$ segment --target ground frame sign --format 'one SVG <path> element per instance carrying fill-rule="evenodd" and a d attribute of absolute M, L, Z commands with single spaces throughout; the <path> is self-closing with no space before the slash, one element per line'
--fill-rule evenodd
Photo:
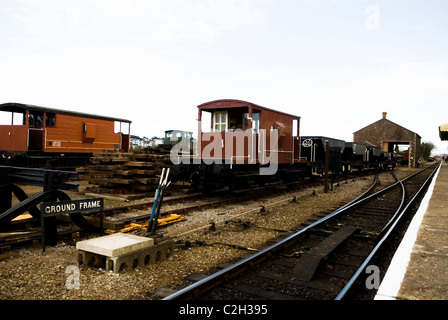
<path fill-rule="evenodd" d="M 81 213 L 96 213 L 100 212 L 100 222 L 101 234 L 103 233 L 104 199 L 102 198 L 93 198 L 89 199 L 52 202 L 48 202 L 40 204 L 41 218 L 41 229 L 42 239 L 41 243 L 42 247 L 42 253 L 45 254 L 45 247 L 46 243 L 45 234 L 45 219 L 47 218 L 65 214 Z"/>

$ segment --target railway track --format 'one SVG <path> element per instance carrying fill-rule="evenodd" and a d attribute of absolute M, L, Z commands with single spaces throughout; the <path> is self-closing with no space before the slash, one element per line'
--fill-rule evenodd
<path fill-rule="evenodd" d="M 193 211 L 219 207 L 224 205 L 233 204 L 249 200 L 254 200 L 266 197 L 270 197 L 284 193 L 286 185 L 273 185 L 267 187 L 256 189 L 258 190 L 248 190 L 243 193 L 230 193 L 223 191 L 207 195 L 201 194 L 194 194 L 177 197 L 168 198 L 163 200 L 162 208 L 160 214 L 161 217 L 172 215 L 188 215 L 188 213 Z M 109 208 L 104 210 L 109 228 L 113 230 L 118 230 L 131 223 L 138 223 L 149 219 L 153 201 L 149 201 L 143 203 L 132 205 L 127 205 L 119 207 Z M 287 187 L 289 191 L 296 191 L 303 188 L 317 187 L 324 183 L 321 181 L 299 181 Z"/>
<path fill-rule="evenodd" d="M 297 232 L 279 241 L 236 263 L 202 279 L 191 285 L 168 296 L 163 300 L 257 300 L 261 299 L 276 300 L 297 300 L 308 299 L 323 300 L 344 299 L 360 282 L 362 287 L 367 285 L 365 269 L 372 265 L 373 259 L 383 250 L 387 250 L 388 240 L 403 220 L 411 218 L 407 213 L 415 205 L 437 170 L 437 166 L 431 166 L 397 182 L 376 192 L 376 180 L 368 191 L 356 199 Z"/>
<path fill-rule="evenodd" d="M 160 216 L 166 216 L 172 214 L 186 214 L 192 211 L 216 207 L 232 203 L 236 203 L 249 200 L 252 200 L 284 194 L 286 189 L 287 192 L 293 192 L 307 188 L 319 187 L 324 185 L 324 179 L 317 179 L 311 180 L 306 179 L 285 184 L 281 183 L 274 183 L 261 187 L 244 190 L 237 192 L 230 192 L 223 190 L 208 194 L 203 194 L 197 193 L 164 199 Z M 104 209 L 105 216 L 111 217 L 118 213 L 129 213 L 129 217 L 121 217 L 113 218 L 114 223 L 118 225 L 114 229 L 122 228 L 122 224 L 127 224 L 133 221 L 141 221 L 149 219 L 149 214 L 145 214 L 142 210 L 150 211 L 154 201 L 153 200 L 132 205 L 127 205 Z M 372 172 L 354 174 L 344 177 L 339 177 L 329 182 L 329 188 L 333 190 L 334 185 L 338 185 L 344 181 L 361 178 L 372 175 Z"/>
<path fill-rule="evenodd" d="M 305 188 L 317 187 L 323 184 L 322 180 L 312 181 L 305 180 L 290 184 L 288 187 L 281 185 L 270 185 L 265 188 L 260 188 L 256 190 L 251 190 L 244 193 L 229 193 L 224 191 L 218 192 L 209 195 L 197 194 L 199 193 L 178 196 L 168 197 L 164 199 L 160 214 L 161 218 L 167 217 L 168 222 L 171 216 L 176 216 L 173 221 L 181 221 L 189 212 L 228 205 L 229 204 L 242 202 L 248 200 L 254 200 L 284 193 L 286 187 L 290 191 L 296 191 Z M 104 209 L 104 227 L 108 233 L 123 232 L 133 232 L 139 229 L 141 224 L 143 229 L 149 219 L 154 200 L 150 200 L 126 205 L 110 207 Z M 10 233 L 10 235 L 0 238 L 0 251 L 6 251 L 13 247 L 26 246 L 40 239 L 40 227 L 30 229 L 29 224 L 33 222 L 33 219 L 25 219 L 13 223 L 15 231 Z M 75 226 L 71 227 L 68 225 L 63 227 L 58 232 L 59 235 L 69 237 L 74 233 L 83 231 Z M 94 216 L 85 215 L 85 218 L 89 224 L 96 226 L 100 226 L 100 218 L 98 214 Z M 71 224 L 71 219 L 67 216 L 60 216 L 57 220 Z"/>

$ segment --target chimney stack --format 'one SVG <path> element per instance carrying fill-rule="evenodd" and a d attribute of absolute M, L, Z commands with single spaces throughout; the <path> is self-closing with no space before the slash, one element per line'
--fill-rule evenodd
<path fill-rule="evenodd" d="M 386 119 L 387 117 L 387 112 L 383 112 L 382 115 L 383 113 L 383 119 Z"/>

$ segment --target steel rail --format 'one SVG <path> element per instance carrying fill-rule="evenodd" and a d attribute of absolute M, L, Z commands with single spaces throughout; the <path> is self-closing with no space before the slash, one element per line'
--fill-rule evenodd
<path fill-rule="evenodd" d="M 341 207 L 336 210 L 328 216 L 327 216 L 322 219 L 328 220 L 328 218 L 331 218 L 336 215 L 341 211 L 345 211 L 350 208 L 352 208 L 358 205 L 387 191 L 395 187 L 401 183 L 399 181 L 404 182 L 410 179 L 424 171 L 430 168 L 431 167 L 427 167 L 409 176 L 402 179 L 396 179 L 398 180 L 394 183 L 380 190 L 379 191 L 368 196 L 366 196 L 370 190 L 371 189 L 373 189 L 374 185 L 370 186 L 372 187 L 366 192 L 362 195 L 356 199 Z"/>
<path fill-rule="evenodd" d="M 186 213 L 190 211 L 196 210 L 209 207 L 215 207 L 224 204 L 226 204 L 241 200 L 247 200 L 247 194 L 243 199 L 242 195 L 235 195 L 229 196 L 216 200 L 212 200 L 208 202 L 204 202 L 199 204 L 189 205 L 182 207 L 165 210 L 160 213 L 161 215 L 180 214 Z M 105 208 L 104 211 L 105 215 L 110 215 L 117 211 L 128 211 L 134 209 L 145 208 L 150 205 L 153 205 L 154 200 L 143 202 L 138 204 L 121 206 L 119 207 Z M 150 216 L 150 214 L 145 214 L 141 215 L 122 218 L 112 221 L 117 224 L 123 223 L 128 224 L 134 221 L 138 222 L 140 221 L 147 220 Z M 196 193 L 190 196 L 174 198 L 164 200 L 164 203 L 179 201 L 189 201 L 200 198 L 204 195 Z M 377 182 L 377 175 L 376 175 L 374 184 L 364 193 L 368 193 L 374 187 Z M 221 195 L 219 194 L 227 195 L 227 190 L 222 192 L 217 192 L 216 195 Z M 314 186 L 314 182 L 310 184 L 300 185 L 299 187 L 303 186 L 307 187 L 310 186 Z M 254 193 L 254 194 L 248 196 L 257 198 L 261 195 Z M 352 201 L 360 200 L 363 195 L 361 196 Z M 269 185 L 269 187 L 275 187 L 278 185 Z M 288 201 L 286 199 L 278 201 L 281 202 Z M 263 190 L 267 188 L 259 188 Z M 259 209 L 254 209 L 254 211 Z M 209 225 L 203 227 L 205 228 Z"/>
<path fill-rule="evenodd" d="M 397 217 L 394 217 L 393 223 L 387 227 L 386 231 L 382 238 L 378 242 L 369 255 L 355 273 L 343 289 L 339 293 L 335 300 L 342 300 L 358 279 L 361 274 L 365 269 L 368 265 L 374 256 L 391 234 L 396 226 L 399 222 L 403 216 L 432 179 L 438 170 L 440 170 L 441 164 L 438 165 L 438 166 L 431 174 L 422 185 L 417 192 L 402 211 L 401 211 Z M 413 177 L 431 167 L 428 167 L 400 181 L 406 181 L 412 177 Z"/>
<path fill-rule="evenodd" d="M 272 245 L 236 263 L 229 267 L 215 273 L 201 280 L 166 297 L 162 300 L 178 300 L 185 299 L 189 296 L 199 296 L 201 292 L 217 285 L 227 280 L 229 272 L 242 272 L 249 265 L 254 263 L 254 262 L 263 260 L 271 254 L 285 246 L 291 242 L 295 241 L 298 237 L 303 235 L 311 229 L 356 205 L 370 198 L 368 195 L 376 185 L 378 181 L 378 175 L 376 175 L 373 183 L 368 190 L 347 204 L 304 228 L 279 242 Z M 391 187 L 390 186 L 375 193 L 376 195 Z"/>
<path fill-rule="evenodd" d="M 376 176 L 374 181 L 370 188 L 360 196 L 345 205 L 286 238 L 256 253 L 251 256 L 236 263 L 229 267 L 215 273 L 187 287 L 182 289 L 163 299 L 164 300 L 179 300 L 198 297 L 204 292 L 228 280 L 230 273 L 237 274 L 242 272 L 258 262 L 263 261 L 274 253 L 305 235 L 309 231 L 313 228 L 370 199 L 384 193 L 410 178 L 410 177 L 398 181 L 389 186 L 369 195 L 377 183 L 378 176 Z M 417 173 L 412 175 L 413 176 L 419 173 Z"/>
<path fill-rule="evenodd" d="M 404 204 L 406 196 L 406 190 L 403 181 L 403 180 L 398 179 L 392 172 L 392 174 L 400 185 L 402 190 L 402 198 L 399 206 L 396 211 L 392 217 L 388 222 L 384 228 L 379 232 L 380 237 L 387 230 L 388 230 L 392 222 L 395 221 L 395 220 Z"/>

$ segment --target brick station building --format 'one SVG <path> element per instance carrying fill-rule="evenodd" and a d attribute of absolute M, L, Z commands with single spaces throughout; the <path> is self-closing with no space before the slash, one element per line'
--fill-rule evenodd
<path fill-rule="evenodd" d="M 409 145 L 409 167 L 415 168 L 418 167 L 418 161 L 420 157 L 420 150 L 421 138 L 418 134 L 399 125 L 387 119 L 387 113 L 383 111 L 383 118 L 353 133 L 353 142 L 355 143 L 378 147 L 382 149 L 383 152 L 394 152 L 395 145 Z"/>

